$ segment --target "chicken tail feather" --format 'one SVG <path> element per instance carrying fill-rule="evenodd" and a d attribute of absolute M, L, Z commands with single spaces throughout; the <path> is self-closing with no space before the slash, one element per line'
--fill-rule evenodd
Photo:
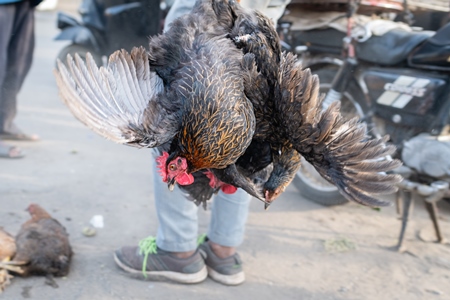
<path fill-rule="evenodd" d="M 340 102 L 334 102 L 327 109 L 322 110 L 319 94 L 319 79 L 308 70 L 302 70 L 300 65 L 294 63 L 295 57 L 291 54 L 284 54 L 281 65 L 282 73 L 280 84 L 281 90 L 291 91 L 284 94 L 277 106 L 285 132 L 294 147 L 308 162 L 312 164 L 322 177 L 337 186 L 340 192 L 349 200 L 370 206 L 384 206 L 390 203 L 376 198 L 377 195 L 393 193 L 397 190 L 397 185 L 403 178 L 399 175 L 386 174 L 399 166 L 401 162 L 390 157 L 396 150 L 394 146 L 386 144 L 388 137 L 377 139 L 369 137 L 365 124 L 360 122 L 356 119 L 345 120 L 340 112 Z"/>

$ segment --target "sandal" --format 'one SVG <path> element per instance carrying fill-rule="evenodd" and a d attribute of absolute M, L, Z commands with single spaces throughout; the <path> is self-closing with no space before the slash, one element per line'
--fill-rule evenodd
<path fill-rule="evenodd" d="M 22 133 L 1 133 L 0 135 L 0 139 L 4 140 L 19 141 L 39 141 L 39 137 L 36 135 L 29 135 Z"/>
<path fill-rule="evenodd" d="M 20 148 L 14 146 L 10 146 L 0 143 L 0 158 L 4 158 L 17 159 L 22 158 L 25 156 L 22 152 Z"/>

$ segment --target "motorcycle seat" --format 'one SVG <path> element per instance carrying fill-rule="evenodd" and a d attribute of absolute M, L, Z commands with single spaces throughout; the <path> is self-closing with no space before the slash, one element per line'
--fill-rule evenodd
<path fill-rule="evenodd" d="M 450 71 L 450 22 L 437 31 L 435 35 L 422 44 L 413 51 L 408 58 L 408 62 L 411 66 L 423 69 Z"/>
<path fill-rule="evenodd" d="M 419 45 L 434 35 L 435 31 L 409 31 L 401 29 L 393 29 L 380 36 L 373 35 L 365 42 L 356 43 L 356 54 L 359 59 L 376 64 L 392 66 L 397 64 L 406 60 L 409 54 Z M 319 29 L 303 31 L 294 31 L 292 35 L 294 44 L 299 45 L 307 45 L 310 51 L 314 53 L 326 53 L 339 55 L 342 50 L 342 41 L 346 34 L 331 27 L 326 29 Z"/>
<path fill-rule="evenodd" d="M 400 63 L 406 60 L 409 54 L 420 44 L 434 35 L 435 31 L 408 31 L 401 29 L 393 29 L 380 36 L 371 36 L 367 41 L 356 44 L 356 53 L 358 58 L 365 61 L 382 65 L 392 66 Z"/>
<path fill-rule="evenodd" d="M 292 32 L 293 44 L 296 45 L 307 45 L 309 50 L 314 53 L 329 53 L 339 55 L 342 50 L 342 42 L 346 34 L 333 28 L 326 28 L 324 29 L 304 30 Z"/>

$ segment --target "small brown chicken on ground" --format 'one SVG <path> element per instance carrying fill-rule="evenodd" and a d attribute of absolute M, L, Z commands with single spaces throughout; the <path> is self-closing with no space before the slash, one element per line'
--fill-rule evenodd
<path fill-rule="evenodd" d="M 35 275 L 45 275 L 64 276 L 68 274 L 71 257 L 73 253 L 69 242 L 68 235 L 64 227 L 58 221 L 54 219 L 42 208 L 36 204 L 31 204 L 27 209 L 31 216 L 31 219 L 24 223 L 16 237 L 16 242 L 17 250 L 14 259 L 15 263 L 22 265 L 22 276 Z"/>

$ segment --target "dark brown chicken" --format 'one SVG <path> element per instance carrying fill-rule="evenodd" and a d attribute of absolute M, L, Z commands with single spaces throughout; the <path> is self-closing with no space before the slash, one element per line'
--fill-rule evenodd
<path fill-rule="evenodd" d="M 234 46 L 233 42 L 224 36 L 212 36 L 198 28 L 203 21 L 200 15 L 190 14 L 177 21 L 167 34 L 151 39 L 149 55 L 143 48 L 135 48 L 130 55 L 124 51 L 115 52 L 110 58 L 108 67 L 98 69 L 90 56 L 86 65 L 78 58 L 68 58 L 69 71 L 60 62 L 59 71 L 55 72 L 61 96 L 76 117 L 99 134 L 116 142 L 138 147 L 159 147 L 169 152 L 160 157 L 159 161 L 163 166 L 161 175 L 171 188 L 175 184 L 188 185 L 193 183 L 193 172 L 210 168 L 222 169 L 235 162 L 244 152 L 250 143 L 254 132 L 255 122 L 252 106 L 244 94 L 244 86 L 242 81 L 241 52 Z"/>
<path fill-rule="evenodd" d="M 15 238 L 17 249 L 13 262 L 21 266 L 22 272 L 21 276 L 36 275 L 45 275 L 64 276 L 68 274 L 72 252 L 67 233 L 65 229 L 58 221 L 54 219 L 42 208 L 36 204 L 31 204 L 27 209 L 31 216 L 31 219 L 24 223 Z"/>
<path fill-rule="evenodd" d="M 319 79 L 311 74 L 309 70 L 301 70 L 301 66 L 294 55 L 282 53 L 278 37 L 270 20 L 257 12 L 245 10 L 234 1 L 214 1 L 212 6 L 219 23 L 229 32 L 229 36 L 245 54 L 244 63 L 250 72 L 244 72 L 250 76 L 244 79 L 245 93 L 252 103 L 256 118 L 256 127 L 251 146 L 256 143 L 260 147 L 249 147 L 243 157 L 247 156 L 254 161 L 252 168 L 259 169 L 265 166 L 270 155 L 273 166 L 272 174 L 264 185 L 263 192 L 266 202 L 270 203 L 284 191 L 299 169 L 302 156 L 312 164 L 324 178 L 335 184 L 346 198 L 366 205 L 379 206 L 388 204 L 377 199 L 375 195 L 391 193 L 396 190 L 396 185 L 402 178 L 398 175 L 387 175 L 383 172 L 389 171 L 402 164 L 397 160 L 389 160 L 384 158 L 395 151 L 395 147 L 385 145 L 387 138 L 372 140 L 367 136 L 365 125 L 354 120 L 345 122 L 339 111 L 339 104 L 335 103 L 323 113 L 319 96 Z M 267 144 L 270 144 L 270 153 L 257 160 L 253 159 L 267 152 Z M 244 168 L 248 170 L 249 160 L 238 161 L 238 165 L 247 164 Z M 219 174 L 220 180 L 229 180 Z"/>
<path fill-rule="evenodd" d="M 172 188 L 175 183 L 181 185 L 195 200 L 204 201 L 219 189 L 231 191 L 229 185 L 242 188 L 252 195 L 269 203 L 281 194 L 294 177 L 300 165 L 301 156 L 305 157 L 325 178 L 334 183 L 347 198 L 368 205 L 383 205 L 372 194 L 392 191 L 401 177 L 383 173 L 399 165 L 398 161 L 389 161 L 382 158 L 395 150 L 391 147 L 385 147 L 385 140 L 370 140 L 366 135 L 365 126 L 355 121 L 344 122 L 340 114 L 338 104 L 334 104 L 322 113 L 318 90 L 318 79 L 307 70 L 303 71 L 294 56 L 281 53 L 279 39 L 270 20 L 258 12 L 243 9 L 236 1 L 203 0 L 198 2 L 190 13 L 174 21 L 169 32 L 151 39 L 148 53 L 142 48 L 133 50 L 131 54 L 119 50 L 110 57 L 108 67 L 98 69 L 89 55 L 86 64 L 79 59 L 68 57 L 69 71 L 61 64 L 55 73 L 61 97 L 76 117 L 97 133 L 116 142 L 137 147 L 157 147 L 161 152 L 158 162 L 163 180 Z M 270 165 L 270 176 L 262 182 L 254 183 L 255 175 L 259 172 L 266 174 Z M 362 181 L 357 177 L 364 173 Z"/>

